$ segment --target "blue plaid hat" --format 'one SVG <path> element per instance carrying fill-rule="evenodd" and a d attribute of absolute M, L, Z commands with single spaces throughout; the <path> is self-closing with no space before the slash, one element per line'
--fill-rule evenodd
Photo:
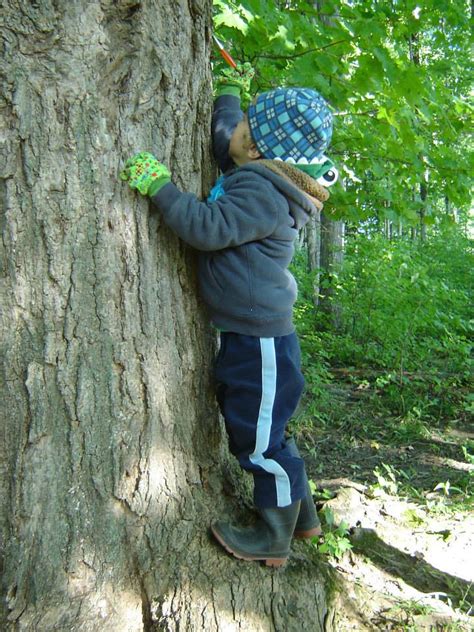
<path fill-rule="evenodd" d="M 278 159 L 292 163 L 310 164 L 319 162 L 331 139 L 332 133 L 332 115 L 325 100 L 315 90 L 304 88 L 278 88 L 262 94 L 249 106 L 247 114 L 252 137 L 263 157 L 269 159 Z"/>

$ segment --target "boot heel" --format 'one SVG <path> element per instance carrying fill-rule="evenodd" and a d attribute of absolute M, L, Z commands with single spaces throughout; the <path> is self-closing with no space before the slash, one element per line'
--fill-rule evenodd
<path fill-rule="evenodd" d="M 304 530 L 295 530 L 294 535 L 295 539 L 303 539 L 321 536 L 322 535 L 322 531 L 321 527 L 315 527 L 310 529 Z"/>
<path fill-rule="evenodd" d="M 265 561 L 265 565 L 269 567 L 279 567 L 283 566 L 286 562 L 288 558 L 275 558 L 271 559 L 267 559 L 263 561 Z"/>

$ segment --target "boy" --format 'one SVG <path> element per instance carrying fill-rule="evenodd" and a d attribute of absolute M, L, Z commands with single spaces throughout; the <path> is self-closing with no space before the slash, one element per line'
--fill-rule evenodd
<path fill-rule="evenodd" d="M 305 383 L 300 368 L 300 351 L 292 320 L 292 311 L 296 296 L 296 282 L 288 270 L 298 232 L 330 194 L 314 179 L 322 175 L 324 183 L 333 178 L 335 171 L 329 172 L 323 152 L 329 144 L 332 132 L 332 116 L 324 100 L 313 90 L 279 88 L 258 96 L 244 115 L 240 109 L 239 93 L 243 78 L 236 74 L 218 86 L 212 124 L 214 153 L 222 173 L 207 201 L 201 202 L 192 194 L 180 192 L 171 181 L 170 171 L 150 154 L 142 153 L 128 161 L 120 177 L 151 199 L 160 210 L 166 223 L 186 242 L 199 251 L 199 277 L 202 296 L 209 309 L 212 322 L 221 332 L 221 344 L 216 363 L 217 396 L 228 434 L 230 450 L 254 479 L 254 499 L 260 518 L 253 527 L 241 528 L 219 521 L 212 526 L 213 535 L 223 547 L 238 559 L 263 561 L 270 566 L 281 566 L 288 557 L 292 537 L 310 537 L 320 533 L 320 526 L 310 492 L 303 462 L 293 440 L 285 440 L 285 428 L 298 403 Z"/>

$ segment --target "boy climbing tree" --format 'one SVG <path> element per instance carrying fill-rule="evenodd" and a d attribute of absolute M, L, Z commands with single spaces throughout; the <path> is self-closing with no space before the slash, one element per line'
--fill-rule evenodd
<path fill-rule="evenodd" d="M 220 331 L 220 348 L 216 363 L 217 398 L 225 420 L 230 450 L 242 467 L 254 476 L 254 504 L 260 517 L 253 527 L 236 527 L 223 520 L 212 525 L 212 532 L 220 544 L 235 557 L 247 560 L 261 560 L 270 566 L 281 566 L 288 558 L 292 537 L 312 537 L 321 531 L 309 488 L 304 465 L 293 439 L 285 438 L 285 430 L 301 396 L 304 382 L 300 367 L 300 350 L 292 319 L 293 306 L 296 299 L 296 282 L 288 270 L 298 232 L 329 196 L 325 187 L 336 179 L 337 173 L 324 154 L 332 136 L 332 115 L 324 98 L 314 90 L 303 88 L 278 88 L 257 96 L 244 114 L 240 107 L 240 94 L 250 86 L 251 72 L 248 66 L 225 72 L 217 85 L 212 126 L 213 151 L 222 174 L 206 201 L 200 201 L 192 194 L 182 192 L 171 182 L 171 172 L 150 153 L 142 152 L 127 161 L 121 176 L 132 188 L 149 197 L 178 236 L 198 251 L 200 289 L 212 322 Z"/>

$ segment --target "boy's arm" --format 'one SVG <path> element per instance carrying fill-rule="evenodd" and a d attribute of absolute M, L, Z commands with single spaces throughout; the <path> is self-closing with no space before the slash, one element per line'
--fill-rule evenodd
<path fill-rule="evenodd" d="M 161 211 L 165 221 L 183 240 L 198 250 L 213 251 L 235 246 L 264 238 L 273 233 L 278 221 L 278 212 L 277 202 L 270 187 L 264 179 L 257 174 L 248 172 L 232 179 L 232 184 L 227 187 L 224 195 L 211 202 L 200 202 L 194 194 L 182 193 L 171 181 L 171 175 L 166 166 L 158 161 L 155 156 L 147 152 L 141 152 L 128 160 L 120 174 L 120 178 L 128 183 L 131 189 L 138 190 L 142 195 L 150 197 L 153 202 Z"/>
<path fill-rule="evenodd" d="M 240 106 L 240 95 L 248 96 L 251 81 L 254 75 L 252 67 L 248 64 L 238 65 L 236 69 L 224 69 L 216 83 L 214 108 L 211 127 L 214 156 L 220 169 L 223 173 L 235 166 L 228 153 L 230 140 L 236 126 L 243 118 L 243 113 Z"/>
<path fill-rule="evenodd" d="M 132 190 L 137 190 L 144 196 L 148 196 L 161 212 L 165 221 L 182 240 L 199 250 L 212 251 L 239 245 L 264 238 L 273 233 L 278 221 L 278 208 L 268 184 L 257 174 L 246 173 L 241 177 L 235 178 L 224 194 L 212 202 L 200 202 L 194 194 L 182 193 L 171 181 L 171 175 L 166 166 L 158 161 L 152 153 L 140 152 L 128 160 L 120 174 L 121 180 L 126 181 Z"/>
<path fill-rule="evenodd" d="M 240 107 L 240 97 L 230 93 L 218 96 L 214 104 L 214 108 L 211 127 L 212 135 L 213 154 L 218 164 L 220 170 L 224 173 L 235 166 L 228 153 L 230 140 L 234 130 L 237 125 L 243 118 L 243 113 Z"/>
<path fill-rule="evenodd" d="M 167 225 L 184 241 L 196 249 L 203 251 L 213 251 L 236 246 L 266 237 L 274 231 L 278 221 L 278 210 L 275 202 L 266 185 L 257 176 L 249 180 L 247 179 L 235 183 L 226 193 L 214 202 L 200 202 L 195 195 L 181 192 L 172 182 L 168 183 L 151 196 L 152 202 L 159 208 Z"/>

